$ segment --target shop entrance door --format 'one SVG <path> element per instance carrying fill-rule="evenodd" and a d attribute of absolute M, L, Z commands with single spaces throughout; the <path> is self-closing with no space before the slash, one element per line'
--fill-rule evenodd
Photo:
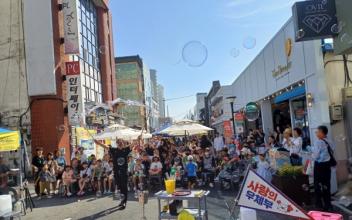
<path fill-rule="evenodd" d="M 310 136 L 309 131 L 308 117 L 307 110 L 306 96 L 302 96 L 291 100 L 290 102 L 292 114 L 291 113 L 292 119 L 292 126 L 293 128 L 297 127 L 302 129 L 303 135 L 303 139 L 305 140 L 309 140 Z"/>

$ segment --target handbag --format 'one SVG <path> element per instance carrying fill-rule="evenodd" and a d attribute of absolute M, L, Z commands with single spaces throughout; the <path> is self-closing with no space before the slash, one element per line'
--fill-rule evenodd
<path fill-rule="evenodd" d="M 333 152 L 331 148 L 329 143 L 325 140 L 324 139 L 322 140 L 326 143 L 328 150 L 328 152 L 330 156 L 329 164 L 332 168 L 333 167 L 337 166 L 337 162 L 333 154 Z"/>

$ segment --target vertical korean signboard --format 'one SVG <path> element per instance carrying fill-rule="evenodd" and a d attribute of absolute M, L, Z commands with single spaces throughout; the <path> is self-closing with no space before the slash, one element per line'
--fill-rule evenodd
<path fill-rule="evenodd" d="M 77 0 L 63 0 L 62 3 L 63 14 L 64 20 L 64 28 L 65 50 L 65 54 L 79 54 L 79 36 L 78 21 L 77 4 Z"/>
<path fill-rule="evenodd" d="M 66 67 L 67 93 L 68 97 L 67 100 L 68 106 L 68 110 L 69 124 L 75 126 L 80 125 L 81 120 L 84 120 L 82 116 L 83 114 L 83 104 L 81 88 L 80 75 L 80 62 L 78 61 L 75 61 L 71 62 L 66 62 Z"/>

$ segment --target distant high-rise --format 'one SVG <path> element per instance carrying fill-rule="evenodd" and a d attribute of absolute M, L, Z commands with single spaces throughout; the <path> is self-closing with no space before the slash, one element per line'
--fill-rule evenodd
<path fill-rule="evenodd" d="M 157 89 L 158 95 L 159 111 L 160 118 L 164 118 L 166 117 L 165 112 L 165 102 L 164 91 L 164 87 L 160 84 L 159 83 Z"/>
<path fill-rule="evenodd" d="M 141 58 L 138 55 L 134 56 L 119 57 L 115 58 L 116 72 L 117 96 L 119 98 L 136 101 L 145 104 L 145 93 L 143 71 L 143 62 Z M 126 125 L 132 127 L 138 127 L 142 128 L 147 129 L 146 116 L 146 107 L 128 106 L 121 106 L 117 109 L 119 113 L 124 116 Z"/>

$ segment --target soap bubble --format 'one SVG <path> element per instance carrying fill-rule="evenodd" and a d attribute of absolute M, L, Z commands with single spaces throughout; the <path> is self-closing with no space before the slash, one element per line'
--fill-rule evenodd
<path fill-rule="evenodd" d="M 342 134 L 341 134 L 335 138 L 338 140 L 336 141 L 341 142 L 345 142 L 346 140 L 346 136 Z"/>
<path fill-rule="evenodd" d="M 208 51 L 205 45 L 198 41 L 190 41 L 184 45 L 182 52 L 182 57 L 184 62 L 188 64 L 189 66 L 194 67 L 199 67 L 203 65 L 206 61 L 208 56 Z"/>
<path fill-rule="evenodd" d="M 247 49 L 253 49 L 256 45 L 256 39 L 253 37 L 246 37 L 243 42 L 243 47 Z"/>
<path fill-rule="evenodd" d="M 302 29 L 298 30 L 296 33 L 296 37 L 299 39 L 303 38 L 305 35 L 305 31 Z"/>
<path fill-rule="evenodd" d="M 239 56 L 240 54 L 240 50 L 236 48 L 233 48 L 230 52 L 231 56 L 235 58 Z"/>
<path fill-rule="evenodd" d="M 339 34 L 342 30 L 345 25 L 346 24 L 342 21 L 341 21 L 337 23 L 332 25 L 331 28 L 331 32 L 335 34 Z"/>

